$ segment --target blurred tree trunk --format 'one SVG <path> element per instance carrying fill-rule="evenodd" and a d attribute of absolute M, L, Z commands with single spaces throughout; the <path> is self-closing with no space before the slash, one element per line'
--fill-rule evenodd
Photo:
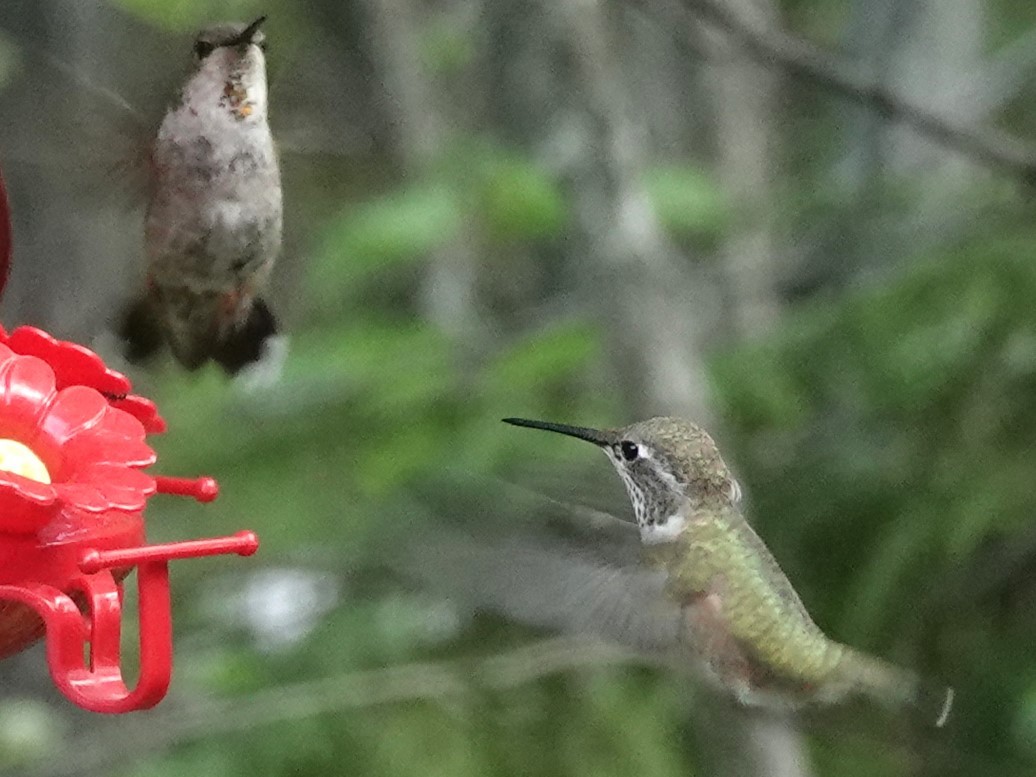
<path fill-rule="evenodd" d="M 441 87 L 422 61 L 420 35 L 425 20 L 419 3 L 414 0 L 365 0 L 374 44 L 371 49 L 385 92 L 383 109 L 389 121 L 389 144 L 398 164 L 412 181 L 419 181 L 444 154 L 450 135 L 450 119 L 464 110 L 461 105 L 447 104 L 449 92 Z M 480 330 L 476 299 L 478 268 L 477 248 L 471 229 L 462 227 L 457 238 L 438 248 L 428 258 L 419 303 L 427 320 L 461 343 L 472 345 Z"/>
<path fill-rule="evenodd" d="M 779 85 L 778 71 L 756 62 L 737 44 L 722 36 L 714 36 L 710 42 L 710 65 L 707 72 L 711 88 L 719 180 L 731 205 L 733 220 L 720 248 L 730 308 L 729 316 L 734 334 L 743 337 L 766 331 L 776 322 L 780 307 L 776 291 L 774 186 L 776 167 L 776 98 Z M 771 0 L 731 0 L 730 4 L 747 26 L 764 32 L 778 24 L 777 8 Z"/>
<path fill-rule="evenodd" d="M 847 177 L 852 193 L 845 219 L 854 238 L 847 245 L 857 259 L 854 264 L 865 272 L 896 265 L 906 252 L 911 254 L 952 237 L 973 211 L 965 193 L 988 173 L 968 158 L 918 134 L 915 130 L 893 123 L 869 110 L 853 107 L 847 137 Z M 898 97 L 952 123 L 968 126 L 987 120 L 986 103 L 975 88 L 976 77 L 983 72 L 985 18 L 983 0 L 883 0 L 853 3 L 845 45 Z M 888 183 L 907 183 L 916 187 L 917 204 L 910 219 L 876 204 L 887 201 L 881 191 Z"/>
<path fill-rule="evenodd" d="M 833 197 L 840 207 L 831 221 L 820 228 L 828 235 L 816 256 L 810 258 L 803 274 L 820 276 L 824 282 L 841 287 L 857 278 L 898 268 L 903 260 L 954 238 L 976 213 L 966 192 L 988 172 L 960 153 L 884 116 L 871 106 L 844 100 L 835 106 L 842 133 L 842 159 L 824 175 L 833 187 Z M 965 126 L 981 124 L 992 101 L 982 98 L 983 62 L 984 13 L 982 0 L 853 0 L 841 47 L 879 87 L 949 123 Z M 906 216 L 900 207 L 889 204 L 888 187 L 912 188 L 916 204 Z M 1026 58 L 1014 52 L 1004 60 L 1025 67 Z"/>
<path fill-rule="evenodd" d="M 607 333 L 618 385 L 635 417 L 664 411 L 708 421 L 708 406 L 702 359 L 701 335 L 705 293 L 701 283 L 692 283 L 690 266 L 666 237 L 653 211 L 642 182 L 645 152 L 643 127 L 633 120 L 615 45 L 614 26 L 619 9 L 599 0 L 565 0 L 541 6 L 558 47 L 558 68 L 549 144 L 573 209 L 574 266 L 593 295 L 591 302 Z"/>
<path fill-rule="evenodd" d="M 981 106 L 969 88 L 976 73 L 982 72 L 984 39 L 984 0 L 901 0 L 902 6 L 895 29 L 890 29 L 896 40 L 890 74 L 892 90 L 912 104 L 922 107 L 934 114 L 964 125 L 973 124 L 981 118 Z M 902 173 L 923 172 L 925 189 L 932 197 L 948 190 L 955 193 L 968 184 L 976 172 L 975 164 L 906 128 L 894 127 L 889 136 L 889 162 L 893 171 Z"/>
<path fill-rule="evenodd" d="M 881 242 L 887 242 L 882 224 L 882 188 L 885 180 L 887 119 L 869 106 L 846 101 L 839 106 L 845 116 L 842 136 L 843 154 L 840 163 L 833 168 L 833 184 L 843 206 L 834 226 L 836 245 L 821 259 L 828 264 L 830 276 L 837 284 L 845 284 L 863 268 L 870 266 L 877 256 L 888 256 Z M 853 3 L 844 40 L 844 48 L 882 88 L 890 87 L 894 55 L 908 26 L 906 3 L 901 0 L 873 0 L 869 4 Z"/>
<path fill-rule="evenodd" d="M 906 27 L 906 4 L 901 0 L 872 0 L 868 3 L 853 3 L 843 45 L 850 57 L 858 62 L 873 78 L 876 83 L 884 87 L 888 86 L 893 56 Z M 837 171 L 849 187 L 862 190 L 873 186 L 883 166 L 883 136 L 887 120 L 867 105 L 847 103 L 843 107 L 847 118 L 843 134 L 845 153 Z"/>
<path fill-rule="evenodd" d="M 694 77 L 697 63 L 688 61 L 688 47 L 675 36 L 661 34 L 657 20 L 645 14 L 633 5 L 622 10 L 622 29 L 617 31 L 621 45 L 619 52 L 627 93 L 635 115 L 647 131 L 652 160 L 682 158 L 711 131 L 708 114 L 696 109 L 707 98 L 701 86 Z"/>

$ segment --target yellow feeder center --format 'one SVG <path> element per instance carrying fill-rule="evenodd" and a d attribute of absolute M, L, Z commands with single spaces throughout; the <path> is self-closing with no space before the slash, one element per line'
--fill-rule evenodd
<path fill-rule="evenodd" d="M 42 460 L 28 447 L 19 441 L 8 439 L 0 439 L 0 470 L 11 472 L 26 478 L 47 484 L 51 483 L 50 474 Z"/>

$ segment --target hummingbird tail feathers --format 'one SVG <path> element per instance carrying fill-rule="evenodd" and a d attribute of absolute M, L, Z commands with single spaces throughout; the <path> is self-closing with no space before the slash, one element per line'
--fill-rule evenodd
<path fill-rule="evenodd" d="M 125 343 L 124 355 L 131 363 L 138 363 L 148 361 L 156 355 L 163 345 L 165 340 L 160 323 L 149 297 L 144 295 L 130 302 L 123 310 L 117 325 L 117 334 Z"/>
<path fill-rule="evenodd" d="M 927 714 L 926 719 L 931 720 L 936 728 L 942 728 L 948 720 L 951 713 L 954 702 L 955 693 L 952 687 L 939 683 L 931 683 L 922 681 L 919 685 L 917 700 L 917 707 Z"/>
<path fill-rule="evenodd" d="M 234 376 L 245 367 L 264 358 L 266 340 L 278 333 L 276 318 L 262 299 L 254 299 L 246 317 L 239 325 L 227 327 L 225 332 L 217 332 L 217 327 L 192 327 L 187 320 L 182 327 L 170 328 L 168 321 L 164 322 L 152 296 L 146 294 L 131 302 L 125 309 L 117 325 L 117 334 L 125 343 L 124 354 L 130 362 L 137 363 L 149 361 L 168 343 L 178 362 L 188 370 L 198 369 L 211 359 L 221 366 L 229 375 Z M 187 314 L 200 313 L 203 319 L 211 319 L 211 311 L 204 307 L 205 301 L 194 298 L 185 298 Z"/>
<path fill-rule="evenodd" d="M 930 682 L 909 671 L 869 655 L 847 648 L 847 652 L 841 663 L 841 669 L 847 686 L 852 690 L 872 698 L 882 704 L 898 707 L 903 706 L 913 709 L 919 718 L 937 727 L 942 727 L 947 722 L 954 700 L 954 692 L 952 688 L 939 683 Z"/>
<path fill-rule="evenodd" d="M 264 354 L 264 345 L 269 338 L 277 334 L 278 324 L 272 312 L 262 299 L 256 298 L 252 305 L 247 318 L 242 324 L 233 328 L 215 344 L 211 357 L 230 375 L 234 375 L 248 365 L 261 360 Z"/>

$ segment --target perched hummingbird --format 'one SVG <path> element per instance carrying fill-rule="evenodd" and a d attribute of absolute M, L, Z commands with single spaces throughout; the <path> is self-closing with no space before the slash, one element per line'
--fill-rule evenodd
<path fill-rule="evenodd" d="M 263 355 L 263 342 L 276 332 L 276 321 L 260 296 L 281 246 L 282 196 L 278 159 L 267 118 L 267 89 L 262 16 L 249 24 L 224 24 L 204 29 L 194 42 L 195 65 L 174 104 L 165 115 L 150 150 L 145 239 L 148 266 L 146 294 L 127 310 L 120 328 L 130 360 L 146 359 L 167 342 L 177 360 L 188 369 L 195 369 L 212 359 L 232 374 Z"/>
<path fill-rule="evenodd" d="M 693 422 L 661 416 L 616 430 L 601 430 L 513 418 L 504 419 L 506 423 L 570 435 L 599 446 L 616 468 L 632 501 L 641 547 L 640 559 L 631 567 L 593 562 L 581 554 L 552 558 L 546 548 L 516 542 L 506 553 L 512 568 L 524 568 L 524 584 L 546 579 L 564 565 L 571 568 L 564 590 L 534 602 L 516 591 L 515 571 L 487 564 L 479 572 L 480 595 L 506 610 L 522 612 L 528 620 L 556 626 L 565 622 L 639 647 L 691 656 L 707 675 L 746 705 L 785 706 L 831 703 L 861 694 L 893 706 L 914 706 L 938 727 L 945 723 L 953 700 L 952 688 L 929 686 L 912 673 L 828 638 L 811 618 L 779 564 L 739 511 L 740 489 L 710 436 Z"/>

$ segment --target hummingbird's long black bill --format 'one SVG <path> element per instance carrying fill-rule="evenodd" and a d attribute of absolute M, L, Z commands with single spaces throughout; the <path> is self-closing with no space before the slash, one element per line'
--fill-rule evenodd
<path fill-rule="evenodd" d="M 549 431 L 566 435 L 590 442 L 602 447 L 610 445 L 614 442 L 607 433 L 596 429 L 518 418 L 504 418 L 503 422 L 517 426 Z"/>
<path fill-rule="evenodd" d="M 227 45 L 234 46 L 252 42 L 253 37 L 260 27 L 267 19 L 267 15 L 262 15 L 252 22 L 234 39 Z"/>

